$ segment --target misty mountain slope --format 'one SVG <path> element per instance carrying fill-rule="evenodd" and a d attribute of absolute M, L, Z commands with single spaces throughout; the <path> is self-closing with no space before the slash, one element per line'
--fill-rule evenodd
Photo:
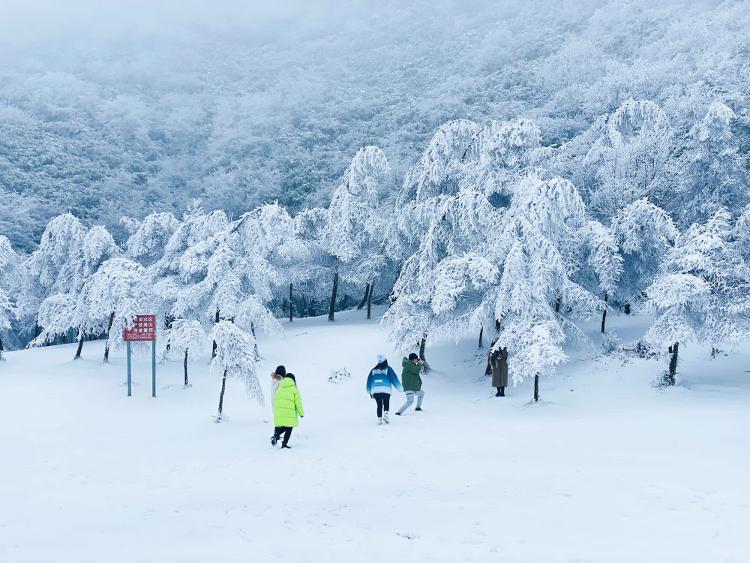
<path fill-rule="evenodd" d="M 665 105 L 680 129 L 682 99 L 719 96 L 732 106 L 741 121 L 747 124 L 748 71 L 746 30 L 750 22 L 741 2 L 666 2 L 655 8 L 648 3 L 590 2 L 558 4 L 423 2 L 354 3 L 343 9 L 331 3 L 286 6 L 277 10 L 258 6 L 240 9 L 225 1 L 211 12 L 194 4 L 157 8 L 135 5 L 142 10 L 99 13 L 85 3 L 59 14 L 48 6 L 35 19 L 18 7 L 4 24 L 0 76 L 0 228 L 18 247 L 30 249 L 50 215 L 69 210 L 87 222 L 115 226 L 123 213 L 139 216 L 154 210 L 182 211 L 196 198 L 208 209 L 222 208 L 234 214 L 275 198 L 294 209 L 324 202 L 357 148 L 371 143 L 382 147 L 391 163 L 391 186 L 397 185 L 436 127 L 448 119 L 467 118 L 479 121 L 527 116 L 539 123 L 545 143 L 555 145 L 574 136 L 629 97 L 653 99 Z"/>

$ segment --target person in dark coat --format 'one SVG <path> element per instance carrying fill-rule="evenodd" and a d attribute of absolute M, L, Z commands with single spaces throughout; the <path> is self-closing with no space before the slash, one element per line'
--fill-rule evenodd
<path fill-rule="evenodd" d="M 413 402 L 416 395 L 417 399 L 417 405 L 415 411 L 422 411 L 421 407 L 424 395 L 422 388 L 422 381 L 420 375 L 424 363 L 416 353 L 412 353 L 407 357 L 403 357 L 402 364 L 403 369 L 401 379 L 402 386 L 407 398 L 405 403 L 401 407 L 395 414 L 401 416 Z"/>
<path fill-rule="evenodd" d="M 490 355 L 490 365 L 492 373 L 492 384 L 497 390 L 496 397 L 505 397 L 505 388 L 508 383 L 508 353 L 507 348 L 500 348 L 498 347 L 493 350 Z"/>

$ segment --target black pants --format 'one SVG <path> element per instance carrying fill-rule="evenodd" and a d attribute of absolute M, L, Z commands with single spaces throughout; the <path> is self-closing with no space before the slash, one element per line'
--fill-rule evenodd
<path fill-rule="evenodd" d="M 377 406 L 377 413 L 378 419 L 382 417 L 383 408 L 387 413 L 389 410 L 390 394 L 386 393 L 375 393 L 372 397 L 376 400 Z"/>
<path fill-rule="evenodd" d="M 274 436 L 277 441 L 281 437 L 282 433 L 284 435 L 282 443 L 282 446 L 287 444 L 290 438 L 293 428 L 291 427 L 286 427 L 283 426 L 279 427 L 275 427 Z"/>

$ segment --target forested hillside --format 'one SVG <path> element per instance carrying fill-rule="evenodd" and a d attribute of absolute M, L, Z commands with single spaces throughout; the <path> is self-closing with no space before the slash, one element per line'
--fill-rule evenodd
<path fill-rule="evenodd" d="M 87 226 L 105 224 L 119 244 L 128 236 L 120 216 L 142 217 L 153 211 L 168 211 L 179 217 L 198 200 L 205 211 L 222 209 L 232 218 L 260 204 L 277 200 L 293 212 L 326 204 L 353 155 L 364 145 L 380 146 L 390 165 L 387 175 L 378 185 L 380 199 L 391 200 L 435 131 L 449 119 L 469 119 L 477 123 L 525 118 L 539 126 L 539 145 L 565 156 L 549 169 L 572 180 L 583 194 L 594 190 L 589 149 L 606 125 L 606 117 L 629 99 L 650 101 L 662 111 L 657 134 L 670 141 L 658 144 L 655 167 L 695 155 L 702 138 L 695 130 L 715 103 L 722 103 L 717 120 L 726 120 L 723 141 L 737 154 L 714 153 L 746 171 L 750 135 L 748 41 L 750 13 L 745 2 L 591 2 L 401 2 L 303 3 L 279 12 L 250 7 L 231 12 L 221 1 L 210 12 L 191 2 L 157 14 L 147 3 L 134 3 L 133 13 L 112 12 L 98 19 L 84 9 L 65 11 L 58 7 L 62 31 L 17 33 L 21 16 L 9 11 L 0 30 L 0 230 L 20 252 L 34 249 L 49 218 L 69 210 Z M 674 175 L 660 175 L 658 189 L 664 202 L 675 189 L 686 202 L 694 186 L 669 184 Z M 610 214 L 612 202 L 596 200 L 591 208 Z"/>

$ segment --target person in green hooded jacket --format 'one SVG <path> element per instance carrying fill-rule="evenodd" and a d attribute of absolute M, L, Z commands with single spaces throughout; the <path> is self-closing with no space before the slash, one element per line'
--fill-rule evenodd
<path fill-rule="evenodd" d="M 288 444 L 293 428 L 298 426 L 298 417 L 304 417 L 304 410 L 300 393 L 296 385 L 296 377 L 291 373 L 287 373 L 282 379 L 276 392 L 273 401 L 274 421 L 275 429 L 271 441 L 273 447 L 283 435 L 282 448 L 291 448 Z"/>
<path fill-rule="evenodd" d="M 411 353 L 408 358 L 404 357 L 402 361 L 402 383 L 403 389 L 406 395 L 406 401 L 395 414 L 401 416 L 412 404 L 416 395 L 417 403 L 415 411 L 422 411 L 421 407 L 424 395 L 422 388 L 421 372 L 424 363 L 416 353 Z"/>

